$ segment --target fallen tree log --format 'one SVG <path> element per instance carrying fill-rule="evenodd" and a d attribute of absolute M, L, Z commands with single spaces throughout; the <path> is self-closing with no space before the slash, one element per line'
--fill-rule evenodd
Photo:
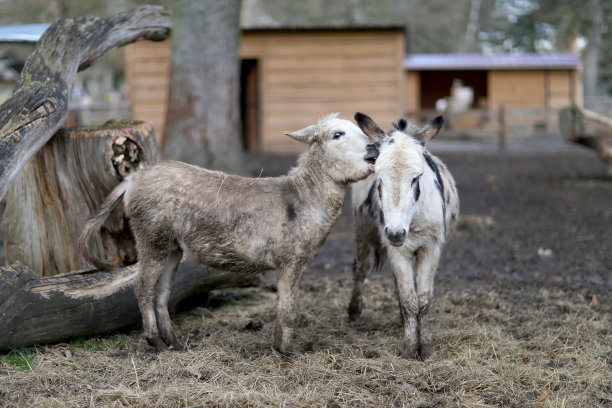
<path fill-rule="evenodd" d="M 25 265 L 18 262 L 10 267 L 0 268 L 0 352 L 19 347 L 64 341 L 75 337 L 99 335 L 139 327 L 141 319 L 133 287 L 138 271 L 137 264 L 108 273 L 89 269 L 48 277 L 40 277 Z M 257 275 L 242 275 L 216 270 L 191 262 L 183 262 L 180 267 L 172 284 L 172 291 L 168 307 L 172 312 L 180 302 L 195 294 L 219 288 L 252 286 L 260 282 Z"/>
<path fill-rule="evenodd" d="M 580 144 L 595 150 L 599 156 L 608 166 L 608 174 L 612 175 L 612 118 L 607 117 L 592 111 L 575 106 L 562 109 L 559 114 L 559 125 L 562 136 L 567 140 L 575 143 Z"/>
<path fill-rule="evenodd" d="M 40 275 L 46 276 L 84 268 L 88 265 L 76 249 L 74 244 L 86 220 L 97 208 L 114 187 L 130 173 L 141 168 L 146 164 L 158 161 L 160 157 L 152 125 L 146 122 L 115 120 L 98 127 L 79 126 L 60 129 L 48 143 L 39 151 L 14 180 L 5 197 L 6 205 L 2 225 L 5 242 L 5 264 L 9 265 L 17 261 L 23 263 Z M 105 225 L 94 249 L 100 259 L 107 259 L 119 266 L 125 266 L 136 262 L 135 244 L 120 206 L 113 211 Z"/>
<path fill-rule="evenodd" d="M 75 20 L 63 19 L 54 23 L 47 29 L 38 42 L 35 50 L 26 62 L 12 96 L 0 106 L 0 200 L 4 196 L 11 182 L 30 159 L 51 137 L 63 124 L 68 114 L 68 97 L 70 88 L 78 71 L 85 69 L 110 49 L 143 39 L 162 40 L 169 35 L 171 24 L 170 12 L 161 6 L 142 6 L 129 11 L 116 14 L 105 19 L 93 17 L 83 17 Z"/>

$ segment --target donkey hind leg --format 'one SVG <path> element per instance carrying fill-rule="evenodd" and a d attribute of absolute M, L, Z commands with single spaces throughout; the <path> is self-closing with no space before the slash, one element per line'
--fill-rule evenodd
<path fill-rule="evenodd" d="M 173 330 L 168 308 L 168 302 L 171 292 L 171 283 L 175 275 L 182 257 L 182 251 L 178 249 L 171 252 L 166 259 L 161 276 L 158 281 L 156 287 L 156 292 L 155 311 L 157 320 L 157 324 L 159 332 L 163 341 L 174 350 L 182 350 L 182 346 L 178 340 Z"/>
<path fill-rule="evenodd" d="M 434 286 L 434 279 L 438 264 L 441 252 L 441 245 L 436 245 L 425 250 L 422 250 L 417 253 L 416 260 L 416 282 L 418 302 L 418 312 L 417 321 L 419 345 L 419 353 L 422 359 L 426 359 L 431 353 L 432 338 L 430 330 L 429 318 L 428 317 Z"/>
<path fill-rule="evenodd" d="M 412 259 L 404 257 L 396 251 L 389 251 L 389 257 L 394 274 L 398 299 L 403 325 L 404 335 L 401 354 L 403 358 L 418 358 L 418 350 L 419 352 L 417 325 L 418 302 L 415 285 L 413 263 Z"/>
<path fill-rule="evenodd" d="M 141 255 L 140 270 L 135 287 L 135 291 L 143 321 L 143 330 L 145 338 L 150 345 L 159 351 L 163 351 L 168 349 L 166 343 L 160 338 L 158 329 L 157 318 L 155 311 L 156 291 L 157 283 L 164 271 L 164 266 L 166 262 L 164 258 L 157 258 L 153 259 L 149 257 Z M 145 251 L 139 251 L 141 254 Z"/>
<path fill-rule="evenodd" d="M 277 268 L 277 290 L 278 294 L 277 315 L 277 319 L 274 336 L 274 341 L 273 345 L 276 350 L 285 355 L 290 355 L 294 353 L 292 342 L 293 333 L 297 319 L 297 307 L 299 283 L 303 268 L 300 266 L 290 265 Z"/>
<path fill-rule="evenodd" d="M 352 266 L 353 280 L 353 285 L 352 294 L 348 309 L 349 320 L 354 321 L 358 319 L 361 314 L 363 305 L 362 294 L 363 285 L 370 266 L 369 260 L 370 250 L 370 245 L 363 241 L 355 241 L 356 256 Z"/>

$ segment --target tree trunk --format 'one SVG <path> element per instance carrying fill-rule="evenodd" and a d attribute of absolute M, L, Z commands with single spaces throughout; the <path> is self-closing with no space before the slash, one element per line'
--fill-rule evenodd
<path fill-rule="evenodd" d="M 90 336 L 110 333 L 137 327 L 141 321 L 137 302 L 134 292 L 134 282 L 138 272 L 138 266 L 134 265 L 109 273 L 89 269 L 50 277 L 39 277 L 23 264 L 17 262 L 12 267 L 0 268 L 0 352 L 13 348 L 31 345 L 58 342 L 81 336 Z M 218 288 L 252 286 L 260 282 L 257 275 L 242 275 L 210 269 L 198 264 L 189 262 L 181 264 L 173 282 L 169 308 L 172 312 L 181 301 L 195 294 Z"/>
<path fill-rule="evenodd" d="M 86 267 L 87 263 L 75 248 L 74 244 L 87 218 L 94 212 L 109 193 L 127 174 L 159 159 L 159 150 L 156 144 L 152 125 L 144 122 L 111 121 L 100 127 L 77 127 L 61 129 L 34 157 L 15 179 L 6 196 L 6 206 L 2 226 L 5 242 L 6 265 L 18 260 L 41 275 L 53 275 Z M 97 246 L 98 256 L 102 259 L 109 259 L 118 265 L 128 265 L 136 262 L 136 253 L 133 240 L 121 208 L 117 208 L 107 222 Z"/>
<path fill-rule="evenodd" d="M 601 38 L 603 27 L 603 12 L 601 7 L 600 0 L 591 0 L 589 6 L 591 18 L 591 23 L 588 32 L 588 42 L 585 54 L 584 75 L 584 96 L 595 96 L 599 93 L 597 89 L 597 85 L 599 73 L 599 58 L 601 42 Z"/>
<path fill-rule="evenodd" d="M 107 18 L 84 17 L 76 20 L 68 19 L 57 21 L 48 28 L 40 39 L 34 52 L 27 60 L 12 97 L 0 106 L 0 199 L 5 195 L 10 183 L 29 160 L 50 138 L 63 125 L 68 113 L 68 94 L 77 72 L 89 66 L 111 48 L 124 45 L 142 39 L 164 40 L 169 33 L 171 25 L 169 12 L 164 8 L 156 6 L 142 6 L 127 12 L 117 14 Z"/>
<path fill-rule="evenodd" d="M 241 144 L 239 92 L 240 83 L 239 62 L 239 28 L 240 0 L 179 0 L 173 4 L 174 26 L 172 41 L 170 89 L 166 129 L 163 151 L 166 158 L 175 159 L 210 168 L 233 172 L 241 172 Z"/>
<path fill-rule="evenodd" d="M 460 52 L 465 53 L 475 52 L 477 51 L 475 46 L 476 42 L 476 34 L 478 30 L 479 26 L 481 0 L 471 0 L 470 12 L 467 21 L 464 40 L 459 49 Z"/>
<path fill-rule="evenodd" d="M 574 106 L 569 108 L 563 109 L 559 114 L 559 125 L 561 134 L 566 140 L 580 144 L 593 149 L 597 152 L 599 156 L 608 166 L 608 174 L 612 176 L 612 119 L 592 111 Z"/>

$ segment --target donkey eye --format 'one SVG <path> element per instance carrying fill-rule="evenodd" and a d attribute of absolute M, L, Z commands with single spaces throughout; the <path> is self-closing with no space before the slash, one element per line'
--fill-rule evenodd
<path fill-rule="evenodd" d="M 342 131 L 338 131 L 333 134 L 333 139 L 338 139 L 346 133 Z"/>
<path fill-rule="evenodd" d="M 378 185 L 378 191 L 379 197 L 382 201 L 382 181 L 380 181 Z"/>

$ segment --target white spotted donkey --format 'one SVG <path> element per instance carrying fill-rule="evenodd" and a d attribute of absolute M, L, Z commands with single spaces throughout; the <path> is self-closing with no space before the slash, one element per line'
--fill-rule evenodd
<path fill-rule="evenodd" d="M 362 131 L 375 140 L 379 140 L 380 155 L 376 163 L 374 174 L 352 186 L 352 200 L 356 232 L 356 256 L 353 267 L 354 286 L 348 312 L 351 320 L 358 319 L 362 310 L 362 288 L 369 266 L 369 253 L 374 249 L 376 266 L 380 267 L 385 257 L 390 261 L 394 275 L 404 331 L 402 354 L 404 358 L 427 358 L 431 351 L 431 335 L 428 323 L 428 314 L 434 286 L 434 278 L 443 246 L 458 217 L 459 201 L 454 179 L 444 164 L 426 150 L 426 143 L 438 133 L 445 120 L 439 115 L 421 129 L 401 118 L 393 129 L 385 134 L 369 116 L 357 113 L 355 118 Z"/>

